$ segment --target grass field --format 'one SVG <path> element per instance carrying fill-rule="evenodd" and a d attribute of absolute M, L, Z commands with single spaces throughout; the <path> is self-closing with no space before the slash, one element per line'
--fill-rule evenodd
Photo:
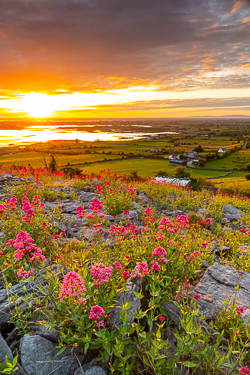
<path fill-rule="evenodd" d="M 250 164 L 250 149 L 246 149 L 248 150 L 241 150 L 234 153 L 222 159 L 206 162 L 205 167 L 208 168 L 220 168 L 231 169 L 229 168 L 236 169 L 242 169 L 246 167 L 246 166 Z"/>
<path fill-rule="evenodd" d="M 17 154 L 11 154 L 3 156 L 0 156 L 0 164 L 12 165 L 14 164 L 17 166 L 28 166 L 30 163 L 34 168 L 39 167 L 44 167 L 42 160 L 43 159 L 42 154 L 36 152 L 30 151 L 32 152 L 25 152 Z M 110 159 L 114 159 L 121 158 L 121 156 L 117 155 L 93 154 L 84 154 L 82 155 L 58 155 L 59 165 L 65 165 L 69 162 L 72 164 L 82 164 L 86 162 L 90 162 L 103 160 L 105 158 Z M 48 161 L 50 159 L 47 157 Z"/>
<path fill-rule="evenodd" d="M 164 160 L 142 159 L 126 159 L 128 160 L 114 161 L 110 161 L 87 166 L 86 167 L 82 165 L 80 167 L 90 173 L 98 173 L 102 170 L 106 170 L 109 168 L 112 173 L 116 173 L 120 174 L 125 173 L 129 173 L 133 171 L 137 171 L 139 175 L 154 177 L 157 170 L 163 170 L 167 171 L 168 175 L 172 176 L 175 170 L 176 166 L 169 166 L 169 162 Z M 187 170 L 190 170 L 193 177 L 197 178 L 201 176 L 204 177 L 209 177 L 218 176 L 222 174 L 222 172 L 213 171 L 197 170 L 187 168 Z"/>

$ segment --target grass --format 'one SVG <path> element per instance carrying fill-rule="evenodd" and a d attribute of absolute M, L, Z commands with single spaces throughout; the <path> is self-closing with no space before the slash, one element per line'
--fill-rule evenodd
<path fill-rule="evenodd" d="M 250 149 L 246 149 L 248 150 L 241 150 L 229 155 L 222 159 L 210 161 L 205 164 L 205 167 L 210 168 L 215 168 L 236 169 L 241 169 L 245 168 L 249 163 L 250 165 Z"/>
<path fill-rule="evenodd" d="M 176 166 L 169 166 L 169 162 L 164 160 L 142 159 L 128 159 L 126 160 L 116 161 L 112 161 L 104 162 L 100 164 L 99 163 L 89 166 L 80 166 L 85 170 L 90 173 L 99 173 L 100 169 L 104 170 L 110 169 L 114 173 L 122 174 L 123 173 L 129 173 L 132 171 L 137 171 L 139 175 L 154 177 L 156 171 L 160 169 L 167 171 L 169 176 L 172 176 L 175 170 Z M 201 176 L 205 177 L 209 177 L 218 176 L 222 174 L 221 172 L 214 171 L 196 170 L 187 168 L 191 173 L 193 177 L 197 178 Z"/>
<path fill-rule="evenodd" d="M 36 152 L 30 151 L 32 152 L 26 152 L 15 154 L 11 154 L 0 157 L 0 164 L 13 165 L 20 166 L 22 165 L 27 167 L 29 163 L 35 168 L 43 166 L 42 158 L 42 154 Z M 82 164 L 85 162 L 90 162 L 104 160 L 104 158 L 111 159 L 116 159 L 122 157 L 118 155 L 94 154 L 84 154 L 80 155 L 58 155 L 59 165 L 64 165 L 69 162 L 72 164 Z"/>

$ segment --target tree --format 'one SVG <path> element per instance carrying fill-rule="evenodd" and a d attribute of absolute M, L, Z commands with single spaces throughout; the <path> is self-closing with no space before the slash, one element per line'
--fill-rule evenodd
<path fill-rule="evenodd" d="M 205 161 L 201 159 L 201 160 L 198 161 L 198 166 L 200 167 L 204 167 L 205 163 Z"/>
<path fill-rule="evenodd" d="M 180 167 L 176 167 L 175 170 L 174 175 L 172 176 L 180 178 L 187 177 L 191 178 L 191 174 L 190 172 L 186 170 L 186 168 L 182 166 L 178 166 Z"/>

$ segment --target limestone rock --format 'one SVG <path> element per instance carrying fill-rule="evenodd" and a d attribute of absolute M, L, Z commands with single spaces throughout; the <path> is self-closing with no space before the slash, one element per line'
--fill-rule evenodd
<path fill-rule="evenodd" d="M 79 366 L 79 361 L 82 364 L 84 357 L 80 356 L 75 353 L 74 352 L 71 356 L 70 352 L 71 348 L 69 347 L 62 353 L 58 355 L 57 354 L 59 351 L 52 342 L 38 335 L 33 336 L 26 334 L 22 337 L 20 344 L 20 353 L 21 365 L 28 375 L 47 375 L 51 373 L 54 375 L 73 375 Z"/>
<path fill-rule="evenodd" d="M 1 334 L 0 335 L 0 363 L 6 363 L 6 355 L 11 362 L 13 361 L 13 355 L 9 347 L 5 341 Z"/>

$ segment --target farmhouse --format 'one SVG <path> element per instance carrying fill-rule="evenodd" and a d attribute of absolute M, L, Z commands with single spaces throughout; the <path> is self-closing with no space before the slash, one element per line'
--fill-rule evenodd
<path fill-rule="evenodd" d="M 191 180 L 188 178 L 183 178 L 177 179 L 179 178 L 163 177 L 156 177 L 155 180 L 159 182 L 164 182 L 170 184 L 179 186 L 180 185 L 184 187 L 189 187 L 191 184 Z"/>
<path fill-rule="evenodd" d="M 198 152 L 194 151 L 186 151 L 188 152 L 184 152 L 184 156 L 188 158 L 189 159 L 194 159 L 198 157 Z"/>
<path fill-rule="evenodd" d="M 187 160 L 186 160 L 170 159 L 169 157 L 169 165 L 177 165 L 186 166 L 187 164 Z"/>
<path fill-rule="evenodd" d="M 228 152 L 229 150 L 225 148 L 220 148 L 218 151 L 218 153 L 224 154 Z"/>

